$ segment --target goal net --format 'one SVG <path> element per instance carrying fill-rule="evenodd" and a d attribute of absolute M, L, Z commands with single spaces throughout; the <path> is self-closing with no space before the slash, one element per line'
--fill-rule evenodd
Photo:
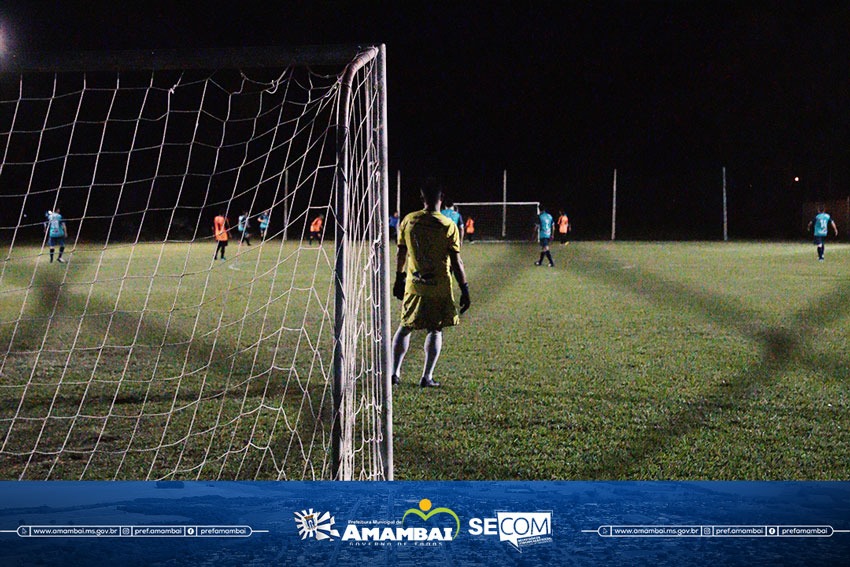
<path fill-rule="evenodd" d="M 539 210 L 539 202 L 462 202 L 455 203 L 455 207 L 462 216 L 465 223 L 468 218 L 473 218 L 475 231 L 472 236 L 474 240 L 533 241 L 537 241 L 537 233 L 535 227 Z"/>
<path fill-rule="evenodd" d="M 392 479 L 391 408 L 389 381 L 389 320 L 384 47 L 256 49 L 42 56 L 4 62 L 0 82 L 0 334 L 0 477 L 7 479 L 315 479 L 364 480 Z"/>

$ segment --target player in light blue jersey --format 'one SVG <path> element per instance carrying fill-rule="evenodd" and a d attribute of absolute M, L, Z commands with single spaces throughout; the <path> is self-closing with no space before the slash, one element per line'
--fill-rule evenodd
<path fill-rule="evenodd" d="M 813 220 L 809 222 L 807 230 L 813 230 L 814 242 L 817 248 L 818 258 L 819 262 L 824 260 L 825 240 L 828 235 L 828 230 L 831 225 L 836 237 L 838 236 L 838 232 L 836 224 L 829 214 L 825 212 L 824 206 L 818 205 L 818 213 Z"/>
<path fill-rule="evenodd" d="M 261 239 L 265 240 L 267 230 L 269 225 L 270 219 L 270 211 L 266 210 L 258 216 L 259 226 L 259 232 Z"/>
<path fill-rule="evenodd" d="M 240 245 L 243 240 L 248 246 L 251 246 L 249 229 L 250 227 L 250 216 L 248 211 L 244 211 L 238 218 L 238 222 L 237 226 L 240 234 Z"/>
<path fill-rule="evenodd" d="M 542 265 L 544 258 L 548 259 L 548 263 L 549 267 L 554 267 L 554 263 L 549 248 L 549 244 L 553 234 L 554 220 L 552 216 L 546 211 L 545 207 L 540 207 L 540 212 L 538 216 L 538 221 L 537 225 L 539 242 L 541 249 L 539 260 L 535 262 L 536 267 Z"/>
<path fill-rule="evenodd" d="M 461 242 L 463 242 L 465 234 L 465 229 L 463 219 L 459 212 L 455 208 L 451 201 L 444 202 L 444 208 L 440 212 L 454 223 L 458 228 Z"/>
<path fill-rule="evenodd" d="M 59 252 L 57 260 L 60 263 L 66 263 L 62 257 L 65 249 L 65 239 L 67 236 L 67 227 L 58 207 L 55 211 L 47 211 L 45 215 L 47 220 L 46 225 L 48 240 L 50 262 L 52 263 L 54 259 L 55 248 L 59 246 Z"/>

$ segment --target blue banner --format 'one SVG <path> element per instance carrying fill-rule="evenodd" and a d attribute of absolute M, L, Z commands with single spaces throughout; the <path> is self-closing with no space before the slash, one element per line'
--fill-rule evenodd
<path fill-rule="evenodd" d="M 850 557 L 850 482 L 227 482 L 46 482 L 0 482 L 0 565 L 241 565 L 512 565 L 844 565 Z"/>

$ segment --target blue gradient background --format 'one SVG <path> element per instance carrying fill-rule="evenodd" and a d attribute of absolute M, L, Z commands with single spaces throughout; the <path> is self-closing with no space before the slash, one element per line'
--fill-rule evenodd
<path fill-rule="evenodd" d="M 286 482 L 45 482 L 0 482 L 0 565 L 279 565 L 673 565 L 847 565 L 850 560 L 850 533 L 836 533 L 829 537 L 665 537 L 618 538 L 602 537 L 593 531 L 608 525 L 690 526 L 751 525 L 817 525 L 850 530 L 850 482 L 390 482 L 386 483 Z M 436 545 L 354 545 L 337 537 L 332 541 L 301 540 L 294 514 L 309 509 L 332 514 L 341 537 L 349 522 L 394 522 L 425 498 L 456 513 L 463 524 L 456 540 Z M 16 532 L 21 526 L 106 526 L 249 526 L 256 532 L 248 537 L 134 537 L 112 538 L 80 537 L 20 537 Z M 523 547 L 519 550 L 497 536 L 474 536 L 469 533 L 470 518 L 496 518 L 496 511 L 521 512 L 552 511 L 552 542 Z M 455 524 L 451 517 L 436 515 L 421 525 L 430 528 Z M 408 516 L 406 528 L 422 521 Z"/>

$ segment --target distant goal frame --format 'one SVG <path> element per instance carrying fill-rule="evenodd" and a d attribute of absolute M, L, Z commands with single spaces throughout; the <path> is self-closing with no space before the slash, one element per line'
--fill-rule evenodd
<path fill-rule="evenodd" d="M 511 241 L 507 239 L 507 215 L 508 207 L 515 206 L 535 206 L 538 215 L 540 212 L 540 207 L 541 203 L 537 201 L 473 201 L 468 202 L 454 202 L 453 205 L 459 208 L 463 215 L 462 207 L 467 206 L 486 206 L 501 207 L 502 211 L 500 239 L 496 242 L 502 242 Z"/>

